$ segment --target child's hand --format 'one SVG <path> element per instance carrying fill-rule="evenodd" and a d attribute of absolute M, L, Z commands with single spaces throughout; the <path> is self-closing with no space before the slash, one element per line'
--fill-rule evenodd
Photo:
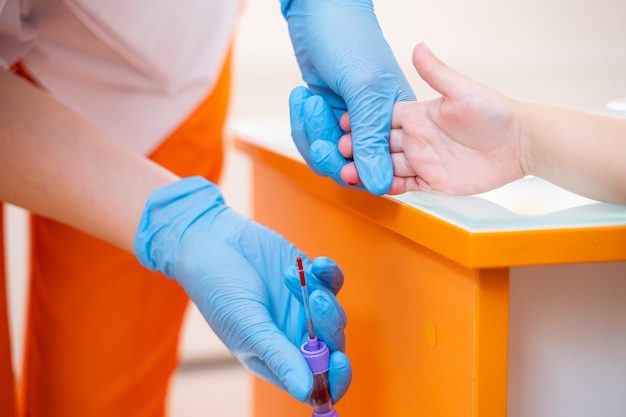
<path fill-rule="evenodd" d="M 397 194 L 408 191 L 424 191 L 460 195 L 474 194 L 496 188 L 525 175 L 522 157 L 522 127 L 515 102 L 492 89 L 471 80 L 448 67 L 435 57 L 424 44 L 419 44 L 414 48 L 413 63 L 420 77 L 443 96 L 428 101 L 406 102 L 396 102 L 393 110 L 390 139 L 390 149 L 394 171 L 393 184 L 388 194 Z M 341 177 L 347 184 L 359 184 L 360 180 L 355 165 L 350 163 L 341 170 Z M 344 157 L 350 158 L 352 151 L 351 137 L 348 133 L 339 141 L 339 149 Z M 345 114 L 340 121 L 343 130 L 350 131 L 349 115 Z"/>

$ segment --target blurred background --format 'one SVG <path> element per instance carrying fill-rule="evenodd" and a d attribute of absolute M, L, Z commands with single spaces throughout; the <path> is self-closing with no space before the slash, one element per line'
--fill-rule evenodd
<path fill-rule="evenodd" d="M 615 98 L 626 97 L 626 3 L 622 0 L 527 0 L 522 2 L 509 0 L 441 0 L 434 2 L 411 0 L 374 0 L 378 17 L 386 37 L 418 98 L 425 99 L 437 96 L 416 74 L 411 63 L 412 48 L 418 42 L 426 42 L 433 52 L 448 65 L 475 79 L 516 97 L 534 101 L 545 101 L 607 114 L 606 103 Z M 232 120 L 278 119 L 288 123 L 288 95 L 293 87 L 302 83 L 277 0 L 249 0 L 240 20 L 235 41 L 233 98 L 230 114 Z M 182 337 L 182 365 L 173 382 L 171 396 L 171 415 L 192 417 L 210 415 L 247 416 L 251 399 L 249 377 L 210 330 L 193 306 L 189 311 Z M 6 217 L 11 326 L 13 333 L 15 364 L 19 363 L 21 356 L 27 238 L 24 211 L 10 207 Z M 250 161 L 231 146 L 227 154 L 222 186 L 227 202 L 244 214 L 250 214 Z M 524 299 L 524 293 L 511 294 Z"/>

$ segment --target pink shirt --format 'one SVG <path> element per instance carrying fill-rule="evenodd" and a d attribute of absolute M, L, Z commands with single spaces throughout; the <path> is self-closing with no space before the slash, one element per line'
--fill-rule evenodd
<path fill-rule="evenodd" d="M 148 154 L 172 131 L 176 128 L 213 88 L 226 56 L 241 2 L 232 0 L 0 0 L 0 65 L 9 66 L 20 60 L 31 76 L 63 103 L 90 121 L 106 133 L 139 153 Z"/>

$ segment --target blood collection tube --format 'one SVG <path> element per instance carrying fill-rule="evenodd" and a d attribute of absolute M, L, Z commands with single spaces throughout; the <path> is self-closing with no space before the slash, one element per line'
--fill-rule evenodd
<path fill-rule="evenodd" d="M 308 364 L 313 374 L 313 383 L 312 398 L 313 410 L 312 417 L 338 417 L 338 413 L 333 408 L 328 381 L 328 376 L 330 353 L 326 344 L 316 338 L 307 340 L 301 347 L 301 351 Z"/>
<path fill-rule="evenodd" d="M 307 341 L 301 347 L 301 351 L 311 370 L 313 375 L 313 383 L 312 398 L 313 410 L 312 417 L 339 417 L 337 412 L 333 407 L 328 380 L 328 372 L 329 368 L 330 352 L 327 345 L 315 337 L 308 301 L 308 294 L 302 262 L 302 258 L 298 257 L 297 262 L 299 272 L 308 332 L 309 336 Z"/>

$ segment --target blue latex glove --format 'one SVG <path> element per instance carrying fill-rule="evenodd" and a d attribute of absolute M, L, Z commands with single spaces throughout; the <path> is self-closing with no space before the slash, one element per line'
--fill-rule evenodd
<path fill-rule="evenodd" d="M 341 168 L 350 161 L 343 157 L 338 149 L 338 142 L 343 133 L 338 121 L 334 115 L 333 111 L 321 96 L 312 94 L 306 87 L 297 87 L 292 90 L 289 99 L 291 134 L 295 145 L 311 169 L 319 175 L 329 176 L 337 183 L 343 186 L 348 186 L 341 178 Z M 366 189 L 359 185 L 352 188 Z"/>
<path fill-rule="evenodd" d="M 415 100 L 414 95 L 379 27 L 371 0 L 281 0 L 281 9 L 287 20 L 291 39 L 304 80 L 313 94 L 321 95 L 333 110 L 336 120 L 347 110 L 350 114 L 353 142 L 354 161 L 360 177 L 366 189 L 375 194 L 384 194 L 392 185 L 393 173 L 388 141 L 393 103 L 399 100 Z M 341 166 L 336 166 L 324 173 L 336 179 Z M 326 139 L 332 146 L 339 138 L 308 137 L 311 142 L 317 139 Z M 311 166 L 316 164 L 309 158 L 309 153 L 304 151 L 303 156 Z M 321 122 L 330 125 L 333 121 Z M 318 172 L 323 170 L 317 165 Z"/>
<path fill-rule="evenodd" d="M 339 267 L 329 258 L 317 258 L 312 264 L 304 254 L 278 234 L 237 213 L 226 205 L 217 187 L 203 178 L 193 177 L 178 181 L 155 192 L 148 200 L 135 237 L 135 252 L 141 263 L 150 269 L 160 271 L 180 284 L 198 307 L 214 331 L 245 367 L 257 375 L 284 389 L 300 401 L 310 400 L 312 377 L 309 367 L 298 349 L 307 338 L 306 321 L 302 307 L 298 275 L 294 270 L 297 256 L 304 258 L 307 281 L 312 286 L 309 299 L 316 332 L 329 346 L 332 352 L 329 380 L 336 402 L 346 392 L 351 380 L 351 366 L 345 354 L 345 338 L 343 330 L 347 317 L 334 296 L 343 283 L 343 275 Z"/>

